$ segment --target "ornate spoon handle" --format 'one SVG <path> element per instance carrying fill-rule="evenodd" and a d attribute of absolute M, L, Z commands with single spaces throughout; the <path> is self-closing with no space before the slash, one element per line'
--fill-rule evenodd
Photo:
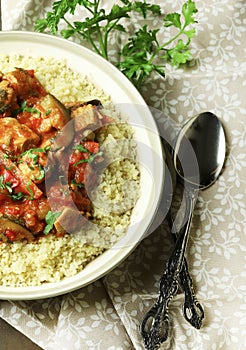
<path fill-rule="evenodd" d="M 158 349 L 159 345 L 167 339 L 169 331 L 169 324 L 168 307 L 169 303 L 177 291 L 179 274 L 183 264 L 185 250 L 187 243 L 189 230 L 196 198 L 194 189 L 189 189 L 186 194 L 186 200 L 187 204 L 186 209 L 186 213 L 188 213 L 187 220 L 183 227 L 181 229 L 177 239 L 175 247 L 166 265 L 166 269 L 160 281 L 160 287 L 159 298 L 152 308 L 148 311 L 143 320 L 141 326 L 141 333 L 147 350 L 153 350 Z"/>
<path fill-rule="evenodd" d="M 199 329 L 201 328 L 204 317 L 204 311 L 202 306 L 197 299 L 194 291 L 192 278 L 189 273 L 187 261 L 185 257 L 183 263 L 179 276 L 179 283 L 184 293 L 185 300 L 183 306 L 183 313 L 185 318 L 194 328 Z M 175 229 L 173 231 L 174 224 L 170 212 L 167 216 L 169 226 L 173 236 L 175 243 L 177 239 L 177 233 Z"/>
<path fill-rule="evenodd" d="M 142 322 L 141 327 L 141 332 L 144 342 L 145 348 L 148 350 L 157 350 L 162 342 L 166 341 L 168 337 L 169 329 L 168 304 L 172 297 L 176 292 L 178 288 L 177 280 L 170 281 L 167 270 L 165 272 L 160 281 L 160 291 L 159 296 L 157 302 L 153 306 L 146 314 Z"/>
<path fill-rule="evenodd" d="M 181 271 L 179 277 L 179 282 L 184 292 L 185 296 L 185 300 L 183 306 L 183 313 L 185 318 L 191 325 L 197 329 L 200 329 L 202 325 L 202 322 L 204 318 L 204 311 L 202 306 L 197 299 L 193 288 L 193 283 L 188 270 L 188 265 L 186 259 L 184 259 L 184 260 Z"/>

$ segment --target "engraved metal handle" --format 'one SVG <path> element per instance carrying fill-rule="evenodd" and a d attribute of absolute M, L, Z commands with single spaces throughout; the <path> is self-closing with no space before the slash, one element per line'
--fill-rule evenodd
<path fill-rule="evenodd" d="M 188 269 L 188 264 L 185 256 L 183 263 L 179 276 L 179 283 L 184 293 L 184 298 L 185 298 L 183 306 L 183 314 L 187 322 L 189 322 L 194 328 L 199 329 L 201 328 L 204 317 L 204 311 L 202 306 L 197 299 L 195 293 L 193 286 L 193 282 Z M 173 237 L 175 242 L 176 242 L 178 235 L 174 227 L 174 224 L 171 217 L 170 212 L 167 216 L 169 226 L 172 233 L 172 237 Z"/>
<path fill-rule="evenodd" d="M 192 215 L 196 200 L 196 190 L 192 187 L 185 191 L 186 207 L 185 217 L 188 219 L 181 229 L 177 239 L 175 247 L 166 265 L 166 269 L 160 281 L 160 285 L 159 298 L 152 308 L 148 311 L 143 320 L 140 328 L 144 343 L 147 350 L 155 350 L 159 348 L 159 345 L 167 339 L 169 331 L 169 324 L 168 307 L 169 303 L 178 290 L 178 279 L 183 263 L 185 250 L 187 245 L 189 229 L 191 223 Z"/>
<path fill-rule="evenodd" d="M 201 328 L 204 317 L 204 311 L 202 306 L 197 299 L 194 292 L 193 283 L 188 271 L 188 267 L 186 259 L 184 259 L 184 260 L 181 271 L 179 277 L 179 282 L 184 292 L 185 296 L 185 300 L 183 306 L 183 313 L 185 318 L 191 325 L 197 329 Z"/>

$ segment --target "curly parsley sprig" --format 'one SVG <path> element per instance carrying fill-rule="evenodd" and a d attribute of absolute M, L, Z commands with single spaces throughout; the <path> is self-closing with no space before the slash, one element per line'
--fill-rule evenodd
<path fill-rule="evenodd" d="M 191 38 L 195 36 L 195 28 L 190 28 L 190 26 L 196 22 L 194 16 L 197 11 L 195 4 L 192 0 L 188 0 L 182 7 L 182 13 L 180 14 L 176 12 L 168 14 L 164 17 L 163 23 L 164 27 L 173 27 L 178 31 L 175 35 L 164 43 L 160 43 L 157 38 L 157 33 L 161 29 L 151 30 L 145 25 L 137 31 L 135 35 L 129 39 L 128 43 L 123 48 L 121 54 L 122 59 L 119 65 L 120 70 L 130 79 L 132 80 L 138 89 L 140 89 L 144 79 L 150 75 L 154 71 L 164 77 L 165 75 L 164 67 L 166 62 L 170 62 L 174 66 L 178 66 L 187 62 L 191 57 L 189 46 Z M 155 63 L 156 58 L 160 64 Z"/>
<path fill-rule="evenodd" d="M 98 54 L 109 60 L 108 44 L 109 40 L 109 34 L 114 31 L 125 32 L 127 31 L 122 20 L 134 18 L 135 14 L 138 13 L 145 19 L 149 13 L 160 16 L 161 12 L 160 6 L 156 4 L 150 4 L 146 0 L 140 1 L 121 0 L 121 4 L 114 4 L 108 12 L 100 6 L 101 0 L 73 0 L 69 1 L 65 0 L 61 0 L 53 2 L 51 11 L 47 12 L 45 17 L 36 21 L 34 29 L 39 32 L 44 32 L 49 31 L 55 35 L 59 32 L 63 37 L 67 39 L 73 36 L 78 35 L 85 39 Z M 145 24 L 132 36 L 119 52 L 121 60 L 117 66 L 139 89 L 143 81 L 148 76 L 154 71 L 164 76 L 164 71 L 165 63 L 168 62 L 177 66 L 187 62 L 191 56 L 189 49 L 190 40 L 195 34 L 195 29 L 189 26 L 195 23 L 194 15 L 197 11 L 195 4 L 192 0 L 187 0 L 183 5 L 181 14 L 175 12 L 166 15 L 163 22 L 164 27 L 174 27 L 179 31 L 165 43 L 158 43 L 157 34 L 161 29 L 151 29 Z M 87 17 L 82 21 L 69 21 L 67 14 L 74 15 L 77 5 L 87 11 Z M 66 29 L 59 30 L 59 24 L 66 22 Z M 183 35 L 188 39 L 184 42 Z M 158 59 L 160 63 L 154 63 Z"/>

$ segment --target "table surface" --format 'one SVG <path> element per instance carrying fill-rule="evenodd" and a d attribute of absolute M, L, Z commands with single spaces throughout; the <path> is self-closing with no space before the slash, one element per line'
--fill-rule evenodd
<path fill-rule="evenodd" d="M 0 345 L 1 350 L 42 350 L 39 346 L 35 344 L 29 339 L 24 335 L 18 331 L 2 319 L 0 317 L 0 325 L 1 343 L 1 347 Z"/>

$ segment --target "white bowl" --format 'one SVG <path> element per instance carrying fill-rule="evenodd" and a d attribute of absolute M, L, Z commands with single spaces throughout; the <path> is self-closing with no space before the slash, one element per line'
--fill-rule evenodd
<path fill-rule="evenodd" d="M 98 55 L 80 45 L 71 42 L 67 40 L 44 34 L 12 31 L 10 32 L 0 32 L 0 54 L 16 54 L 36 56 L 47 56 L 60 59 L 66 58 L 68 66 L 74 70 L 88 76 L 95 85 L 109 94 L 121 113 L 130 116 L 128 120 L 135 130 L 135 135 L 138 145 L 138 157 L 140 164 L 141 174 L 140 187 L 141 195 L 132 213 L 131 224 L 124 238 L 113 247 L 88 264 L 80 273 L 56 283 L 49 283 L 35 287 L 6 287 L 0 286 L 0 299 L 10 299 L 15 300 L 36 299 L 56 296 L 82 287 L 98 279 L 113 269 L 130 254 L 147 233 L 157 209 L 161 194 L 164 175 L 162 148 L 156 124 L 149 110 L 140 94 L 130 82 L 118 69 Z"/>

